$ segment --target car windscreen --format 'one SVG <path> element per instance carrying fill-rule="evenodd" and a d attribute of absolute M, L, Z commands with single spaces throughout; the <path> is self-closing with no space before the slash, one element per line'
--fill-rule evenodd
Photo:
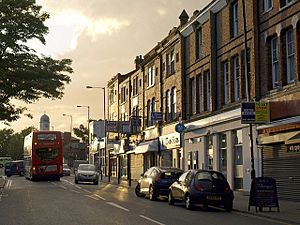
<path fill-rule="evenodd" d="M 93 171 L 95 171 L 95 166 L 93 165 L 79 165 L 78 170 Z"/>
<path fill-rule="evenodd" d="M 57 159 L 58 155 L 58 150 L 57 148 L 53 148 L 49 147 L 51 148 L 42 148 L 36 149 L 36 156 L 37 154 L 39 160 L 53 160 Z"/>
<path fill-rule="evenodd" d="M 218 189 L 220 188 L 222 189 L 227 183 L 226 178 L 220 173 L 204 171 L 202 171 L 195 174 L 195 182 L 196 186 L 198 184 L 204 188 L 205 189 L 210 189 L 214 187 Z"/>

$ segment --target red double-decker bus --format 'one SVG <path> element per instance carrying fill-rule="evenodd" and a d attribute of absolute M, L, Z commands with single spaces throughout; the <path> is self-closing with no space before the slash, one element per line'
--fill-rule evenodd
<path fill-rule="evenodd" d="M 35 131 L 27 135 L 24 139 L 24 155 L 25 175 L 26 179 L 34 180 L 41 179 L 51 179 L 60 180 L 63 174 L 63 160 L 62 133 L 58 131 Z"/>

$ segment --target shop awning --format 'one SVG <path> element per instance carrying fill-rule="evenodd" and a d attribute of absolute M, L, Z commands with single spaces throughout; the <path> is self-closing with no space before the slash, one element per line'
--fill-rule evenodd
<path fill-rule="evenodd" d="M 140 154 L 148 152 L 157 152 L 159 147 L 158 144 L 158 140 L 152 140 L 154 141 L 149 141 L 141 143 L 138 145 L 137 146 L 134 151 L 136 155 L 137 154 Z"/>
<path fill-rule="evenodd" d="M 289 144 L 298 143 L 300 142 L 300 132 L 298 131 L 294 131 L 296 132 L 291 132 L 278 134 L 274 135 L 264 136 L 258 138 L 258 144 L 269 144 L 281 142 L 285 142 L 285 144 Z"/>

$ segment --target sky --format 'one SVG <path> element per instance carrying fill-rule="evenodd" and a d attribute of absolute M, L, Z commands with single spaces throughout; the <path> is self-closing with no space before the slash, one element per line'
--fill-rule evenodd
<path fill-rule="evenodd" d="M 50 19 L 45 23 L 49 28 L 49 32 L 46 38 L 46 46 L 33 40 L 28 43 L 39 52 L 57 59 L 68 58 L 73 60 L 72 67 L 75 72 L 71 76 L 72 82 L 65 86 L 65 93 L 63 98 L 59 100 L 42 99 L 30 105 L 25 105 L 33 116 L 33 119 L 23 116 L 15 122 L 10 123 L 10 128 L 18 132 L 30 126 L 39 127 L 39 119 L 45 112 L 50 118 L 50 128 L 59 131 L 70 131 L 71 119 L 72 115 L 72 126 L 77 128 L 81 124 L 87 125 L 87 107 L 78 108 L 77 105 L 90 106 L 90 119 L 103 119 L 103 89 L 86 89 L 86 85 L 101 87 L 106 87 L 109 80 L 118 73 L 126 74 L 135 68 L 134 60 L 137 55 L 144 55 L 148 52 L 160 41 L 165 38 L 171 29 L 179 25 L 179 16 L 184 8 L 190 17 L 195 10 L 200 10 L 212 0 L 36 0 L 37 4 L 42 6 L 42 10 L 50 13 Z M 0 128 L 9 128 L 0 122 Z"/>

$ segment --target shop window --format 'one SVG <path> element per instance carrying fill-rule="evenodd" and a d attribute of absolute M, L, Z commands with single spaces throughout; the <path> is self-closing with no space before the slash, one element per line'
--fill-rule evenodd
<path fill-rule="evenodd" d="M 219 154 L 220 159 L 219 161 L 220 165 L 219 165 L 221 173 L 222 172 L 227 178 L 227 142 L 226 138 L 227 138 L 225 133 L 221 133 L 219 137 L 219 147 L 220 145 Z"/>
<path fill-rule="evenodd" d="M 194 151 L 193 154 L 193 169 L 198 169 L 199 168 L 198 165 L 198 151 Z"/>
<path fill-rule="evenodd" d="M 213 136 L 209 136 L 208 139 L 208 168 L 209 170 L 213 170 Z"/>

